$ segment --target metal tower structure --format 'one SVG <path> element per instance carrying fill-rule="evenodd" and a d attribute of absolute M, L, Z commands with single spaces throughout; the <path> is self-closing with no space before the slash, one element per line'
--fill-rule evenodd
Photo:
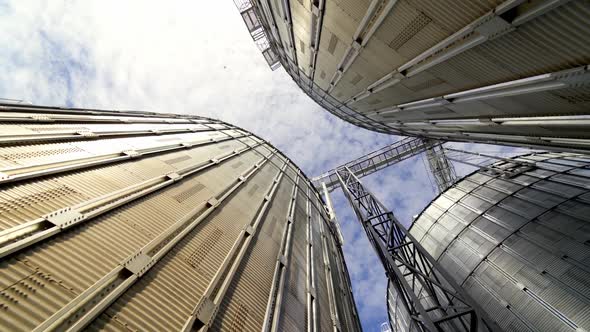
<path fill-rule="evenodd" d="M 444 142 L 438 141 L 432 142 L 428 139 L 429 145 L 425 152 L 430 170 L 435 180 L 438 192 L 443 192 L 447 189 L 458 179 L 453 165 L 446 156 L 446 151 L 443 146 Z"/>
<path fill-rule="evenodd" d="M 405 138 L 398 141 L 341 165 L 319 176 L 313 178 L 312 180 L 316 188 L 321 188 L 323 182 L 329 192 L 339 187 L 340 185 L 336 170 L 342 168 L 346 167 L 352 170 L 356 176 L 363 177 L 376 172 L 380 170 L 412 157 L 426 150 L 436 142 L 434 141 L 425 141 L 419 138 Z"/>
<path fill-rule="evenodd" d="M 329 192 L 341 187 L 382 263 L 395 294 L 402 294 L 396 299 L 403 316 L 410 319 L 406 328 L 424 331 L 472 331 L 501 330 L 487 319 L 485 324 L 477 315 L 483 312 L 464 292 L 458 285 L 449 280 L 450 274 L 425 251 L 399 222 L 391 211 L 386 208 L 361 182 L 359 178 L 371 174 L 422 153 L 427 157 L 429 170 L 435 179 L 439 193 L 446 192 L 458 179 L 451 161 L 479 168 L 492 176 L 511 177 L 526 171 L 532 167 L 531 162 L 525 159 L 500 157 L 492 154 L 482 153 L 448 147 L 441 141 L 416 138 L 406 138 L 348 162 L 311 180 L 317 188 L 323 190 L 331 217 L 335 219 Z M 489 161 L 503 161 L 502 165 Z"/>
<path fill-rule="evenodd" d="M 324 185 L 329 193 L 340 186 L 336 170 L 347 167 L 359 178 L 366 176 L 410 158 L 419 154 L 425 151 L 427 157 L 429 170 L 435 180 L 438 191 L 441 192 L 447 189 L 457 178 L 453 165 L 446 156 L 446 151 L 443 146 L 444 142 L 436 140 L 416 138 L 406 138 L 350 161 L 312 179 L 315 186 L 320 190 Z"/>
<path fill-rule="evenodd" d="M 355 174 L 346 166 L 335 171 L 344 192 L 384 267 L 389 280 L 393 283 L 405 306 L 410 313 L 412 321 L 411 325 L 418 331 L 494 331 L 500 330 L 493 325 L 485 312 L 455 283 L 453 279 L 407 230 L 395 217 L 371 192 L 366 189 Z"/>

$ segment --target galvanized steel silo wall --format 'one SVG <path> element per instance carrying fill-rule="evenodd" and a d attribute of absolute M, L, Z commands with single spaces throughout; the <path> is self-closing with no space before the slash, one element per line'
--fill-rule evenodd
<path fill-rule="evenodd" d="M 542 153 L 519 157 L 520 165 L 508 162 L 497 163 L 490 169 L 482 169 L 466 177 L 438 197 L 423 211 L 412 225 L 410 232 L 477 302 L 502 329 L 508 331 L 589 331 L 590 325 L 590 156 L 561 153 Z M 390 287 L 388 300 L 390 319 L 393 327 L 406 325 L 408 321 L 407 313 L 396 304 L 400 304 L 394 289 Z M 503 175 L 492 170 L 504 169 Z"/>
<path fill-rule="evenodd" d="M 344 331 L 355 331 L 360 329 L 342 252 L 322 201 L 305 175 L 288 159 L 268 143 L 246 131 L 219 121 L 199 117 L 139 112 L 124 112 L 3 105 L 0 124 L 0 328 L 13 331 L 38 329 L 143 330 L 157 331 L 184 330 L 259 331 L 263 329 L 285 331 L 326 331 L 338 326 Z"/>

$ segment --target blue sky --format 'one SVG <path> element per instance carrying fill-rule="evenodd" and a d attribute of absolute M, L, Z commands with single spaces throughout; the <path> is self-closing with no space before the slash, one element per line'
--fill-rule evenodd
<path fill-rule="evenodd" d="M 217 118 L 245 128 L 268 140 L 283 151 L 311 177 L 356 157 L 392 142 L 399 138 L 375 133 L 352 126 L 324 111 L 300 90 L 283 69 L 271 71 L 251 39 L 232 1 L 161 1 L 148 3 L 144 1 L 19 1 L 0 2 L 0 72 L 4 73 L 0 85 L 0 98 L 23 99 L 38 104 L 114 109 L 125 109 L 196 114 Z M 336 209 L 345 237 L 344 248 L 363 325 L 366 331 L 378 331 L 380 323 L 386 320 L 385 295 L 386 281 L 383 271 L 341 191 L 332 193 Z M 418 214 L 435 195 L 423 158 L 419 156 L 363 179 L 367 186 L 391 208 L 403 223 L 409 224 L 413 215 Z M 458 171 L 464 174 L 471 169 L 462 166 Z"/>

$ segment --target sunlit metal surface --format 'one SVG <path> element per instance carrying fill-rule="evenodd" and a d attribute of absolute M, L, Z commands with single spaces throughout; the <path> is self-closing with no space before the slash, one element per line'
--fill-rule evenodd
<path fill-rule="evenodd" d="M 312 181 L 317 188 L 321 188 L 323 182 L 329 191 L 339 188 L 340 184 L 337 174 L 337 170 L 345 167 L 350 169 L 358 178 L 363 177 L 376 172 L 387 167 L 394 165 L 402 161 L 410 158 L 424 151 L 430 146 L 437 143 L 434 141 L 425 141 L 419 138 L 405 138 L 392 144 L 371 152 L 365 155 L 337 167 L 319 176 L 313 178 Z"/>
<path fill-rule="evenodd" d="M 590 158 L 586 155 L 566 153 L 534 153 L 507 160 L 503 158 L 488 167 L 482 168 L 454 184 L 451 188 L 438 196 L 417 218 L 410 229 L 410 233 L 467 294 L 471 296 L 502 329 L 512 331 L 582 331 L 590 329 L 590 321 L 585 313 L 590 306 L 590 285 L 585 281 L 590 279 L 589 251 L 590 171 Z M 390 287 L 388 302 L 389 303 L 391 324 L 395 331 L 407 331 L 409 316 L 400 305 L 400 299 L 395 287 Z"/>
<path fill-rule="evenodd" d="M 108 111 L 3 103 L 0 115 L 0 274 L 0 329 L 5 331 L 102 330 L 189 331 L 193 330 L 272 331 L 361 331 L 346 265 L 343 258 L 340 235 L 318 192 L 302 171 L 273 146 L 251 133 L 221 121 L 195 116 L 132 111 Z"/>
<path fill-rule="evenodd" d="M 447 189 L 458 179 L 453 165 L 447 157 L 447 153 L 443 146 L 444 142 L 438 142 L 433 142 L 430 147 L 426 151 L 426 155 L 430 171 L 435 181 L 438 192 L 443 192 Z"/>
<path fill-rule="evenodd" d="M 348 0 L 280 1 L 260 0 L 253 3 L 260 13 L 260 18 L 269 38 L 269 44 L 285 69 L 302 90 L 331 113 L 357 126 L 384 133 L 457 141 L 512 145 L 545 149 L 557 148 L 573 152 L 590 150 L 589 100 L 590 78 L 590 29 L 587 23 L 590 19 L 590 3 L 585 0 L 494 0 L 490 1 L 452 0 L 368 0 L 352 1 Z"/>

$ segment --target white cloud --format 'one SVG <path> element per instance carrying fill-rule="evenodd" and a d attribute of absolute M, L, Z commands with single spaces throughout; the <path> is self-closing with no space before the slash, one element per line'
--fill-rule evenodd
<path fill-rule="evenodd" d="M 9 98 L 22 98 L 36 103 L 57 104 L 71 103 L 78 107 L 131 109 L 198 114 L 218 118 L 243 127 L 260 135 L 279 147 L 310 173 L 322 171 L 315 165 L 328 166 L 343 162 L 352 155 L 360 155 L 368 148 L 376 148 L 391 138 L 354 127 L 330 115 L 303 93 L 282 69 L 272 72 L 251 39 L 236 9 L 230 1 L 199 2 L 193 1 L 171 1 L 165 2 L 125 1 L 76 2 L 66 1 L 39 2 L 35 1 L 15 1 L 1 10 L 0 43 L 10 46 L 1 50 L 2 72 L 11 79 L 0 86 L 0 95 Z M 342 154 L 342 144 L 346 144 L 347 153 Z"/>

